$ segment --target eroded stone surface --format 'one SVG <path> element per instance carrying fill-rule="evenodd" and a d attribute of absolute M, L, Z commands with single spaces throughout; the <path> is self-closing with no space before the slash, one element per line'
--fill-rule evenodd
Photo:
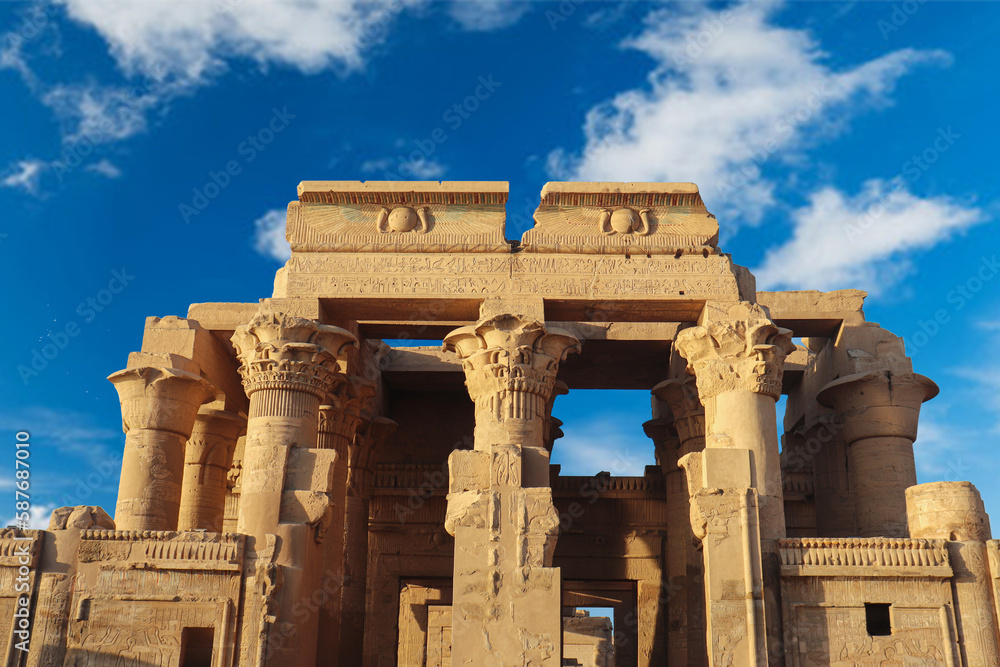
<path fill-rule="evenodd" d="M 863 318 L 863 291 L 756 293 L 753 276 L 718 248 L 718 226 L 692 183 L 552 183 L 544 188 L 533 228 L 518 243 L 504 239 L 506 182 L 306 182 L 287 211 L 292 257 L 276 276 L 273 296 L 258 303 L 198 303 L 182 317 L 149 317 L 141 346 L 111 378 L 119 394 L 126 439 L 116 517 L 93 505 L 58 508 L 47 531 L 0 530 L 0 617 L 16 620 L 22 606 L 33 620 L 25 665 L 211 665 L 215 667 L 622 666 L 999 665 L 1000 555 L 977 490 L 965 481 L 917 485 L 914 459 L 920 407 L 938 388 L 915 371 L 900 337 Z M 622 475 L 628 452 L 609 439 L 604 473 L 571 477 L 549 463 L 553 448 L 573 449 L 552 413 L 558 396 L 587 387 L 651 390 L 651 418 L 622 431 L 644 430 L 654 443 L 644 475 Z M 382 340 L 443 340 L 438 348 L 391 347 Z M 787 395 L 780 439 L 775 401 Z M 580 609 L 610 608 L 609 618 L 587 617 Z M 0 639 L 0 654 L 9 655 L 17 634 Z"/>

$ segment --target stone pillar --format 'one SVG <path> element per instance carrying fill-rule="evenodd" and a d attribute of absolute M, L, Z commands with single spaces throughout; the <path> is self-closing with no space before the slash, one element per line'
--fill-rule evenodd
<path fill-rule="evenodd" d="M 324 542 L 323 571 L 336 578 L 335 589 L 321 609 L 318 651 L 320 655 L 335 656 L 340 655 L 344 577 L 345 527 L 345 514 L 347 502 L 349 447 L 357 435 L 365 403 L 375 395 L 375 384 L 352 374 L 329 398 L 329 404 L 319 406 L 319 419 L 318 445 L 320 449 L 335 451 L 337 456 L 334 471 L 331 495 L 333 499 L 331 529 Z"/>
<path fill-rule="evenodd" d="M 777 540 L 786 536 L 780 459 L 775 404 L 780 395 L 785 356 L 794 350 L 790 331 L 776 326 L 761 307 L 755 304 L 739 303 L 730 305 L 707 304 L 703 325 L 681 330 L 676 339 L 677 351 L 688 361 L 688 371 L 695 376 L 700 399 L 705 409 L 706 449 L 745 449 L 750 451 L 753 473 L 750 486 L 755 490 L 755 510 L 759 515 L 760 550 L 762 554 L 768 662 L 774 665 L 783 664 L 783 640 L 781 626 L 780 581 Z"/>
<path fill-rule="evenodd" d="M 235 413 L 203 406 L 197 415 L 191 437 L 186 444 L 183 483 L 178 526 L 180 531 L 200 529 L 212 532 L 223 532 L 228 474 L 231 468 L 238 439 L 245 427 L 245 421 Z"/>
<path fill-rule="evenodd" d="M 553 667 L 561 665 L 561 582 L 559 569 L 551 567 L 559 523 L 549 484 L 549 455 L 545 447 L 545 429 L 559 365 L 568 353 L 580 350 L 580 342 L 568 333 L 552 329 L 527 316 L 501 314 L 485 317 L 477 325 L 459 328 L 444 338 L 445 349 L 455 351 L 463 363 L 467 387 L 476 407 L 475 449 L 453 452 L 449 458 L 450 480 L 446 528 L 455 538 L 452 664 L 503 667 L 514 664 Z"/>
<path fill-rule="evenodd" d="M 654 419 L 644 425 L 647 435 L 654 440 L 658 460 L 665 475 L 668 517 L 665 565 L 667 581 L 668 664 L 678 664 L 696 667 L 706 664 L 703 571 L 702 558 L 691 530 L 690 518 L 690 496 L 685 472 L 677 460 L 690 453 L 703 451 L 705 442 L 704 427 L 704 409 L 699 400 L 694 377 L 690 377 L 667 380 L 654 387 Z"/>
<path fill-rule="evenodd" d="M 762 558 L 758 493 L 752 485 L 755 469 L 752 451 L 739 448 L 707 448 L 704 452 L 688 454 L 678 461 L 686 471 L 691 497 L 690 521 L 695 538 L 700 541 L 704 556 L 704 592 L 706 600 L 708 666 L 713 667 L 762 667 L 769 664 L 767 634 L 770 628 L 764 596 L 766 589 Z M 776 656 L 770 664 L 784 664 L 783 656 Z"/>
<path fill-rule="evenodd" d="M 358 434 L 353 438 L 348 447 L 347 490 L 345 502 L 344 543 L 344 584 L 342 592 L 342 619 L 340 631 L 340 665 L 352 665 L 369 664 L 363 657 L 365 640 L 370 504 L 374 474 L 385 441 L 397 429 L 397 424 L 388 418 L 366 415 L 361 421 Z"/>
<path fill-rule="evenodd" d="M 126 438 L 115 520 L 119 530 L 177 530 L 184 471 L 185 444 L 191 435 L 200 405 L 216 398 L 217 390 L 210 382 L 193 373 L 173 368 L 145 366 L 125 369 L 109 376 L 119 395 Z"/>
<path fill-rule="evenodd" d="M 938 482 L 912 486 L 905 491 L 910 537 L 948 540 L 949 559 L 953 571 L 952 584 L 959 645 L 962 655 L 962 664 L 971 667 L 983 667 L 1000 665 L 998 627 L 991 587 L 992 583 L 987 554 L 986 542 L 991 539 L 990 523 L 978 490 L 970 482 Z"/>
<path fill-rule="evenodd" d="M 277 665 L 309 665 L 315 662 L 318 626 L 318 614 L 301 614 L 302 606 L 320 586 L 322 565 L 322 541 L 331 518 L 330 500 L 335 452 L 316 448 L 319 404 L 345 381 L 338 367 L 338 357 L 357 341 L 348 331 L 302 318 L 262 311 L 248 324 L 237 328 L 232 338 L 241 364 L 240 372 L 250 404 L 242 471 L 238 530 L 249 535 L 257 581 L 247 582 L 248 596 L 254 587 L 271 592 L 265 595 L 272 620 L 264 620 L 256 648 L 258 660 Z M 246 604 L 248 619 L 256 613 L 253 599 Z"/>
<path fill-rule="evenodd" d="M 803 442 L 804 455 L 811 458 L 813 471 L 816 514 L 816 535 L 820 537 L 849 537 L 858 535 L 854 494 L 851 487 L 848 465 L 847 448 L 842 427 L 833 413 L 820 416 L 798 430 L 797 434 Z"/>
<path fill-rule="evenodd" d="M 852 375 L 832 381 L 816 396 L 820 404 L 834 409 L 844 429 L 844 437 L 848 445 L 848 466 L 856 507 L 858 533 L 864 537 L 906 537 L 907 531 L 905 491 L 917 483 L 913 450 L 921 404 L 937 395 L 938 388 L 930 379 L 920 375 L 887 371 L 872 371 Z"/>

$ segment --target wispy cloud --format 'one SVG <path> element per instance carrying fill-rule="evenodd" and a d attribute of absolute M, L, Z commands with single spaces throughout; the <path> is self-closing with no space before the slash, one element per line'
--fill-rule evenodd
<path fill-rule="evenodd" d="M 598 417 L 587 418 L 583 415 L 576 415 L 562 427 L 565 434 L 563 438 L 556 440 L 553 450 L 552 463 L 561 464 L 561 475 L 593 475 L 604 470 L 616 476 L 642 476 L 646 465 L 654 464 L 653 443 L 645 436 L 641 424 L 636 424 L 629 415 L 618 418 L 611 414 L 603 414 Z"/>
<path fill-rule="evenodd" d="M 599 181 L 693 181 L 699 184 L 709 208 L 729 220 L 729 227 L 741 223 L 757 223 L 775 202 L 775 182 L 764 173 L 765 163 L 789 161 L 818 141 L 841 130 L 847 119 L 868 106 L 886 104 L 897 80 L 919 65 L 949 63 L 948 55 L 939 51 L 898 50 L 852 67 L 836 69 L 809 31 L 778 25 L 774 18 L 779 3 L 763 2 L 716 10 L 696 2 L 650 13 L 642 32 L 623 45 L 652 57 L 655 63 L 645 87 L 627 90 L 588 112 L 584 126 L 585 146 L 579 153 L 556 151 L 549 158 L 550 169 L 557 177 Z"/>
<path fill-rule="evenodd" d="M 361 164 L 361 171 L 365 173 L 372 173 L 393 174 L 401 172 L 411 176 L 415 179 L 426 180 L 440 179 L 445 174 L 446 168 L 437 161 L 423 157 L 413 160 L 408 160 L 403 164 L 392 158 L 386 157 L 368 160 Z M 402 169 L 401 164 L 406 165 L 406 170 Z"/>
<path fill-rule="evenodd" d="M 987 216 L 981 209 L 949 197 L 917 197 L 900 182 L 888 182 L 876 179 L 866 182 L 858 194 L 850 196 L 833 187 L 826 187 L 812 194 L 808 205 L 792 213 L 792 233 L 788 241 L 768 251 L 762 266 L 754 271 L 761 289 L 807 289 L 830 290 L 852 287 L 866 289 L 872 296 L 883 292 L 907 273 L 910 267 L 907 259 L 912 252 L 930 247 L 986 220 Z"/>
<path fill-rule="evenodd" d="M 35 196 L 41 194 L 41 180 L 43 173 L 50 167 L 46 162 L 35 159 L 25 159 L 16 162 L 10 166 L 0 181 L 3 187 L 18 189 Z"/>
<path fill-rule="evenodd" d="M 122 175 L 122 170 L 108 159 L 102 159 L 97 162 L 91 164 L 86 167 L 86 170 L 103 176 L 110 179 L 119 179 Z"/>

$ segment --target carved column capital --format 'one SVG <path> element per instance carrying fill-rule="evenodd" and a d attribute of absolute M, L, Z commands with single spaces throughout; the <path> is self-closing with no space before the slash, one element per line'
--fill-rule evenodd
<path fill-rule="evenodd" d="M 688 370 L 696 376 L 698 389 L 702 402 L 730 390 L 748 390 L 777 399 L 780 395 L 782 375 L 785 357 L 795 349 L 791 341 L 792 331 L 775 325 L 759 305 L 741 303 L 729 308 L 730 318 L 711 320 L 702 325 L 682 330 L 678 335 L 675 343 L 679 352 L 688 362 Z"/>
<path fill-rule="evenodd" d="M 855 374 L 840 378 L 827 384 L 816 397 L 821 405 L 835 409 L 839 420 L 843 425 L 846 442 L 853 443 L 862 439 L 876 437 L 902 437 L 914 442 L 916 438 L 920 405 L 938 395 L 939 389 L 933 381 L 922 375 L 881 370 Z"/>
<path fill-rule="evenodd" d="M 363 419 L 363 414 L 376 392 L 375 383 L 355 375 L 349 375 L 344 383 L 338 384 L 328 398 L 329 403 L 319 406 L 319 447 L 335 449 L 342 456 L 346 456 L 349 443 L 353 440 Z"/>
<path fill-rule="evenodd" d="M 507 422 L 518 422 L 523 425 L 546 419 L 553 400 L 559 363 L 571 352 L 580 352 L 580 341 L 567 332 L 545 326 L 538 321 L 513 315 L 498 315 L 484 319 L 475 325 L 458 328 L 444 338 L 444 350 L 455 351 L 462 361 L 469 393 L 476 405 L 477 429 Z M 535 435 L 542 439 L 542 426 Z"/>
<path fill-rule="evenodd" d="M 670 379 L 657 384 L 652 390 L 652 394 L 666 405 L 670 412 L 674 429 L 679 440 L 680 456 L 703 448 L 705 432 L 705 410 L 699 398 L 695 377 Z"/>
<path fill-rule="evenodd" d="M 236 329 L 231 340 L 236 347 L 241 365 L 239 370 L 247 396 L 265 389 L 304 391 L 324 400 L 343 379 L 337 360 L 348 348 L 359 344 L 353 334 L 338 327 L 323 325 L 311 320 L 272 312 L 260 312 L 250 322 Z"/>
<path fill-rule="evenodd" d="M 212 383 L 196 374 L 178 369 L 149 366 L 123 369 L 109 376 L 108 380 L 114 384 L 120 398 L 124 432 L 146 429 L 175 433 L 187 439 L 191 434 L 200 405 L 220 397 L 220 392 Z"/>

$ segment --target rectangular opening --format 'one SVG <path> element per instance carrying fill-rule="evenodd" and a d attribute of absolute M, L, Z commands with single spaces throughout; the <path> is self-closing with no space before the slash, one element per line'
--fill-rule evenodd
<path fill-rule="evenodd" d="M 214 627 L 187 627 L 182 629 L 181 646 L 180 667 L 211 667 L 214 639 Z"/>
<path fill-rule="evenodd" d="M 869 636 L 891 636 L 890 604 L 886 603 L 866 603 L 865 606 L 867 631 Z"/>

